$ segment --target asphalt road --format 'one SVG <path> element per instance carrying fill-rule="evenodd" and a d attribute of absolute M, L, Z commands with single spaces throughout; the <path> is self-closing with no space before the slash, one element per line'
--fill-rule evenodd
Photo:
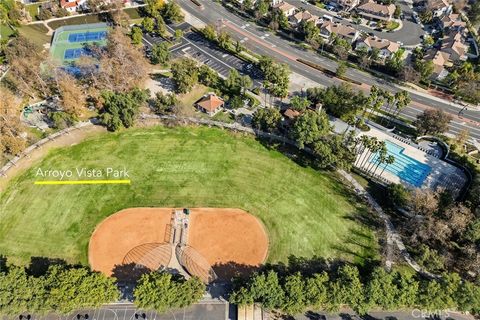
<path fill-rule="evenodd" d="M 334 21 L 349 25 L 358 30 L 367 33 L 372 33 L 377 36 L 383 38 L 396 42 L 401 42 L 405 46 L 414 46 L 421 43 L 421 37 L 425 32 L 422 26 L 418 24 L 413 20 L 412 15 L 413 10 L 409 5 L 404 2 L 398 2 L 406 19 L 402 20 L 403 26 L 400 30 L 393 32 L 386 32 L 376 31 L 366 26 L 353 24 L 352 22 L 337 16 Z M 332 16 L 335 14 L 323 9 L 321 9 L 316 6 L 309 3 L 303 3 L 298 0 L 291 0 L 288 2 L 299 8 L 304 8 L 316 15 L 321 17 L 325 14 Z"/>
<path fill-rule="evenodd" d="M 242 41 L 244 45 L 257 54 L 273 56 L 277 60 L 288 65 L 293 72 L 300 74 L 324 86 L 342 83 L 338 78 L 327 76 L 321 72 L 296 61 L 299 58 L 311 61 L 333 71 L 337 69 L 337 62 L 309 51 L 303 50 L 294 43 L 269 32 L 265 29 L 243 19 L 230 12 L 219 3 L 208 0 L 199 0 L 205 9 L 201 10 L 189 0 L 178 2 L 188 13 L 205 23 L 221 25 L 236 39 Z M 461 108 L 448 102 L 432 96 L 420 94 L 413 90 L 409 90 L 412 100 L 410 106 L 404 109 L 401 114 L 406 118 L 413 119 L 427 108 L 438 108 L 453 115 L 455 119 L 451 126 L 450 133 L 455 134 L 464 129 L 468 129 L 472 138 L 480 139 L 480 112 L 476 110 L 464 110 L 461 118 L 457 116 Z M 359 88 L 368 91 L 369 86 L 374 85 L 392 92 L 397 92 L 402 88 L 390 82 L 380 79 L 360 70 L 349 68 L 347 72 L 348 76 L 356 81 L 366 84 L 365 88 Z"/>

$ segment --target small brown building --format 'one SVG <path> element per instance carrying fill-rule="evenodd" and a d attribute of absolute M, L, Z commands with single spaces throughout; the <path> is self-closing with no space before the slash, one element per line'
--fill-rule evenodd
<path fill-rule="evenodd" d="M 212 93 L 208 93 L 195 103 L 196 108 L 201 111 L 208 114 L 208 115 L 212 116 L 214 115 L 224 107 L 224 100 L 217 96 L 216 94 Z"/>

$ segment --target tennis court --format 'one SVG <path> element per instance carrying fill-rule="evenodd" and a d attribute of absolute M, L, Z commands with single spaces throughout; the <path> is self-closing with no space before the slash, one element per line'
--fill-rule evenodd
<path fill-rule="evenodd" d="M 98 32 L 89 32 L 75 33 L 69 34 L 68 39 L 69 42 L 81 42 L 98 41 L 106 39 L 107 33 L 106 31 L 100 31 Z"/>
<path fill-rule="evenodd" d="M 82 56 L 87 54 L 85 49 L 83 48 L 77 48 L 75 49 L 66 49 L 64 54 L 64 58 L 65 60 L 72 59 L 76 59 Z"/>
<path fill-rule="evenodd" d="M 53 58 L 63 64 L 67 64 L 75 60 L 84 55 L 88 55 L 88 52 L 85 48 L 85 46 L 95 44 L 99 46 L 105 46 L 107 41 L 108 27 L 106 23 L 95 23 L 93 24 L 87 24 L 64 26 L 56 29 L 54 34 L 50 51 Z"/>

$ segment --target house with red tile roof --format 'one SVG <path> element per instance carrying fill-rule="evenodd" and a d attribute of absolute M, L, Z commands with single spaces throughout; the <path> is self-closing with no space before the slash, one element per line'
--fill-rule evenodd
<path fill-rule="evenodd" d="M 377 3 L 371 0 L 357 7 L 357 12 L 361 15 L 368 19 L 380 20 L 387 21 L 391 20 L 395 12 L 396 6 L 393 4 L 386 5 Z"/>
<path fill-rule="evenodd" d="M 195 103 L 196 108 L 200 111 L 206 113 L 211 116 L 215 115 L 215 114 L 223 108 L 225 103 L 223 99 L 219 97 L 214 93 L 209 93 L 205 95 Z"/>

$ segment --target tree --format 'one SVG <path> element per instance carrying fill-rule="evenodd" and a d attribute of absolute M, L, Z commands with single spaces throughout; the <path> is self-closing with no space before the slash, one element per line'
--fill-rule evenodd
<path fill-rule="evenodd" d="M 333 53 L 339 57 L 339 59 L 343 60 L 347 60 L 348 56 L 348 54 L 351 50 L 352 48 L 350 43 L 346 40 L 336 36 L 337 35 L 333 35 L 332 47 Z"/>
<path fill-rule="evenodd" d="M 259 19 L 263 17 L 268 13 L 269 7 L 268 2 L 265 0 L 257 0 L 255 4 L 255 15 L 257 19 Z"/>
<path fill-rule="evenodd" d="M 400 74 L 402 71 L 404 67 L 404 61 L 403 57 L 404 53 L 404 49 L 400 49 L 386 59 L 386 67 L 391 70 L 394 74 Z"/>
<path fill-rule="evenodd" d="M 301 274 L 298 271 L 297 273 L 287 276 L 283 285 L 284 289 L 285 295 L 281 309 L 288 314 L 293 315 L 303 312 L 307 305 L 307 298 L 305 293 L 306 287 L 305 283 Z"/>
<path fill-rule="evenodd" d="M 37 17 L 39 20 L 47 20 L 51 19 L 53 15 L 52 14 L 51 10 L 40 7 L 38 12 Z"/>
<path fill-rule="evenodd" d="M 100 117 L 101 122 L 109 129 L 107 130 L 115 131 L 123 127 L 127 128 L 132 126 L 138 113 L 139 108 L 141 104 L 145 103 L 148 97 L 148 93 L 139 89 L 135 89 L 127 93 L 117 93 L 109 91 L 104 91 L 102 94 L 103 106 Z"/>
<path fill-rule="evenodd" d="M 228 50 L 230 47 L 232 41 L 231 38 L 230 34 L 224 31 L 223 31 L 218 34 L 218 38 L 217 40 L 220 47 L 226 50 Z"/>
<path fill-rule="evenodd" d="M 124 34 L 120 28 L 113 28 L 108 34 L 106 47 L 102 48 L 93 48 L 95 59 L 89 61 L 91 69 L 96 71 L 83 76 L 83 80 L 92 83 L 94 87 L 100 91 L 106 90 L 117 92 L 127 92 L 136 87 L 142 87 L 148 76 L 148 63 L 145 59 L 142 51 L 138 48 L 132 46 L 128 37 Z"/>
<path fill-rule="evenodd" d="M 33 98 L 37 97 L 46 98 L 51 94 L 49 79 L 42 70 L 40 66 L 47 58 L 42 49 L 23 36 L 19 36 L 12 39 L 4 49 L 6 58 L 9 63 L 10 67 L 9 71 L 7 75 L 7 79 L 12 86 L 23 94 Z"/>
<path fill-rule="evenodd" d="M 271 57 L 262 56 L 259 61 L 258 65 L 263 74 L 264 79 L 267 84 L 269 84 L 268 89 L 270 93 L 274 96 L 284 98 L 288 93 L 289 79 L 290 71 L 287 65 L 275 63 Z"/>
<path fill-rule="evenodd" d="M 217 72 L 216 72 L 211 68 L 207 65 L 203 64 L 199 67 L 198 76 L 198 78 L 199 82 L 206 86 L 215 88 L 219 84 L 220 78 Z"/>
<path fill-rule="evenodd" d="M 186 280 L 181 276 L 175 275 L 164 272 L 153 272 L 142 275 L 134 291 L 135 304 L 138 308 L 156 310 L 159 314 L 174 308 L 182 308 L 188 306 L 201 300 L 205 291 L 205 285 L 196 276 Z"/>
<path fill-rule="evenodd" d="M 241 88 L 240 83 L 240 79 L 241 77 L 236 69 L 231 69 L 229 72 L 228 76 L 224 83 L 227 90 L 228 90 L 233 94 L 239 94 Z"/>
<path fill-rule="evenodd" d="M 156 33 L 163 37 L 164 37 L 167 31 L 165 22 L 161 16 L 157 16 L 156 21 L 156 26 L 154 30 Z"/>
<path fill-rule="evenodd" d="M 104 275 L 98 272 L 92 272 L 86 268 L 66 268 L 56 265 L 49 268 L 45 280 L 45 286 L 49 293 L 47 300 L 47 304 L 51 309 L 64 314 L 70 313 L 74 310 L 84 308 L 94 308 L 99 307 L 104 304 L 113 302 L 118 300 L 120 295 L 116 285 L 116 279 Z"/>
<path fill-rule="evenodd" d="M 311 102 L 305 97 L 295 96 L 291 98 L 290 103 L 290 107 L 295 110 L 301 112 L 305 111 L 311 104 Z"/>
<path fill-rule="evenodd" d="M 173 23 L 179 23 L 184 21 L 184 16 L 181 10 L 181 8 L 177 3 L 173 1 L 169 1 L 168 3 L 164 4 L 161 10 L 161 14 L 166 21 Z"/>
<path fill-rule="evenodd" d="M 149 17 L 146 17 L 142 20 L 141 24 L 146 33 L 152 33 L 154 29 L 155 25 L 155 22 L 153 18 Z"/>
<path fill-rule="evenodd" d="M 442 110 L 438 109 L 426 109 L 422 114 L 417 116 L 417 120 L 415 121 L 415 125 L 420 134 L 424 135 L 429 134 L 434 135 L 446 132 L 449 128 L 449 124 L 453 117 Z"/>
<path fill-rule="evenodd" d="M 423 46 L 427 48 L 432 46 L 435 42 L 435 40 L 429 35 L 425 35 L 422 42 L 423 42 Z"/>
<path fill-rule="evenodd" d="M 337 67 L 336 72 L 337 77 L 342 77 L 346 74 L 347 68 L 347 64 L 344 62 L 339 62 Z"/>
<path fill-rule="evenodd" d="M 0 151 L 4 152 L 11 155 L 16 155 L 23 151 L 26 146 L 26 140 L 20 136 L 24 129 L 23 125 L 20 121 L 19 110 L 19 102 L 14 94 L 8 89 L 0 85 Z"/>
<path fill-rule="evenodd" d="M 239 84 L 242 90 L 242 94 L 245 94 L 247 90 L 248 90 L 252 87 L 253 83 L 252 79 L 248 75 L 244 75 L 239 78 Z"/>
<path fill-rule="evenodd" d="M 165 95 L 161 92 L 157 92 L 154 100 L 152 104 L 152 107 L 156 113 L 160 114 L 164 114 L 172 111 L 173 107 L 179 102 L 174 94 L 167 94 Z"/>
<path fill-rule="evenodd" d="M 323 112 L 317 112 L 310 110 L 308 110 L 298 117 L 297 117 L 294 123 L 289 132 L 292 139 L 297 142 L 300 148 L 313 143 L 329 133 L 331 129 L 329 121 L 325 113 Z"/>
<path fill-rule="evenodd" d="M 140 45 L 142 44 L 143 34 L 141 28 L 134 26 L 132 28 L 130 36 L 131 36 L 132 42 L 135 45 Z"/>
<path fill-rule="evenodd" d="M 280 112 L 276 109 L 272 108 L 261 108 L 256 111 L 253 116 L 252 123 L 253 127 L 267 132 L 273 132 L 279 128 L 281 120 L 281 116 Z"/>
<path fill-rule="evenodd" d="M 474 2 L 470 5 L 470 9 L 468 11 L 468 16 L 472 24 L 477 24 L 480 20 L 480 4 L 477 0 L 476 2 Z"/>
<path fill-rule="evenodd" d="M 258 274 L 254 276 L 251 282 L 250 287 L 254 294 L 254 299 L 259 302 L 268 310 L 276 309 L 281 307 L 284 299 L 285 294 L 284 291 L 280 285 L 277 273 L 274 271 L 270 271 L 266 274 Z"/>
<path fill-rule="evenodd" d="M 175 40 L 178 41 L 183 37 L 183 31 L 180 29 L 176 29 L 175 32 Z"/>
<path fill-rule="evenodd" d="M 338 286 L 339 290 L 338 294 L 339 298 L 344 304 L 348 304 L 354 311 L 361 315 L 366 314 L 366 304 L 365 297 L 364 286 L 360 278 L 359 272 L 356 266 L 346 265 L 339 268 L 337 272 L 337 277 L 336 282 Z"/>
<path fill-rule="evenodd" d="M 320 30 L 315 24 L 312 20 L 307 22 L 303 21 L 300 24 L 300 29 L 304 36 L 306 42 L 311 45 L 314 49 L 318 49 L 318 48 L 323 42 L 323 40 L 320 35 Z"/>
<path fill-rule="evenodd" d="M 164 1 L 162 0 L 145 0 L 145 5 L 146 3 L 145 9 L 147 13 L 150 17 L 158 17 L 160 13 L 160 12 L 164 5 Z"/>
<path fill-rule="evenodd" d="M 387 200 L 392 207 L 400 207 L 400 208 L 404 207 L 408 204 L 409 198 L 409 193 L 407 189 L 401 184 L 395 184 L 393 183 L 388 185 L 387 190 Z"/>
<path fill-rule="evenodd" d="M 167 42 L 156 43 L 152 48 L 151 59 L 152 64 L 160 64 L 165 65 L 170 59 L 170 53 L 169 46 Z"/>
<path fill-rule="evenodd" d="M 62 103 L 63 111 L 70 115 L 75 119 L 82 116 L 84 114 L 86 102 L 86 97 L 83 88 L 79 86 L 75 78 L 61 69 L 57 69 L 55 74 L 57 86 L 57 91 Z"/>
<path fill-rule="evenodd" d="M 376 267 L 373 271 L 366 287 L 366 296 L 368 300 L 368 305 L 372 307 L 378 306 L 385 310 L 393 310 L 397 305 L 397 299 L 398 289 L 394 281 L 395 279 L 393 273 L 389 273 L 384 269 L 380 267 Z"/>
<path fill-rule="evenodd" d="M 414 66 L 416 71 L 418 71 L 422 80 L 425 82 L 427 82 L 432 74 L 433 74 L 434 69 L 434 65 L 432 61 L 433 60 L 416 60 Z"/>
<path fill-rule="evenodd" d="M 185 93 L 189 92 L 198 81 L 198 68 L 196 63 L 193 59 L 187 58 L 182 58 L 173 62 L 171 66 L 172 78 L 176 86 L 176 91 L 180 93 Z"/>
<path fill-rule="evenodd" d="M 206 25 L 202 30 L 202 34 L 204 35 L 207 40 L 212 41 L 217 41 L 217 34 L 215 30 L 214 26 L 210 25 Z"/>

